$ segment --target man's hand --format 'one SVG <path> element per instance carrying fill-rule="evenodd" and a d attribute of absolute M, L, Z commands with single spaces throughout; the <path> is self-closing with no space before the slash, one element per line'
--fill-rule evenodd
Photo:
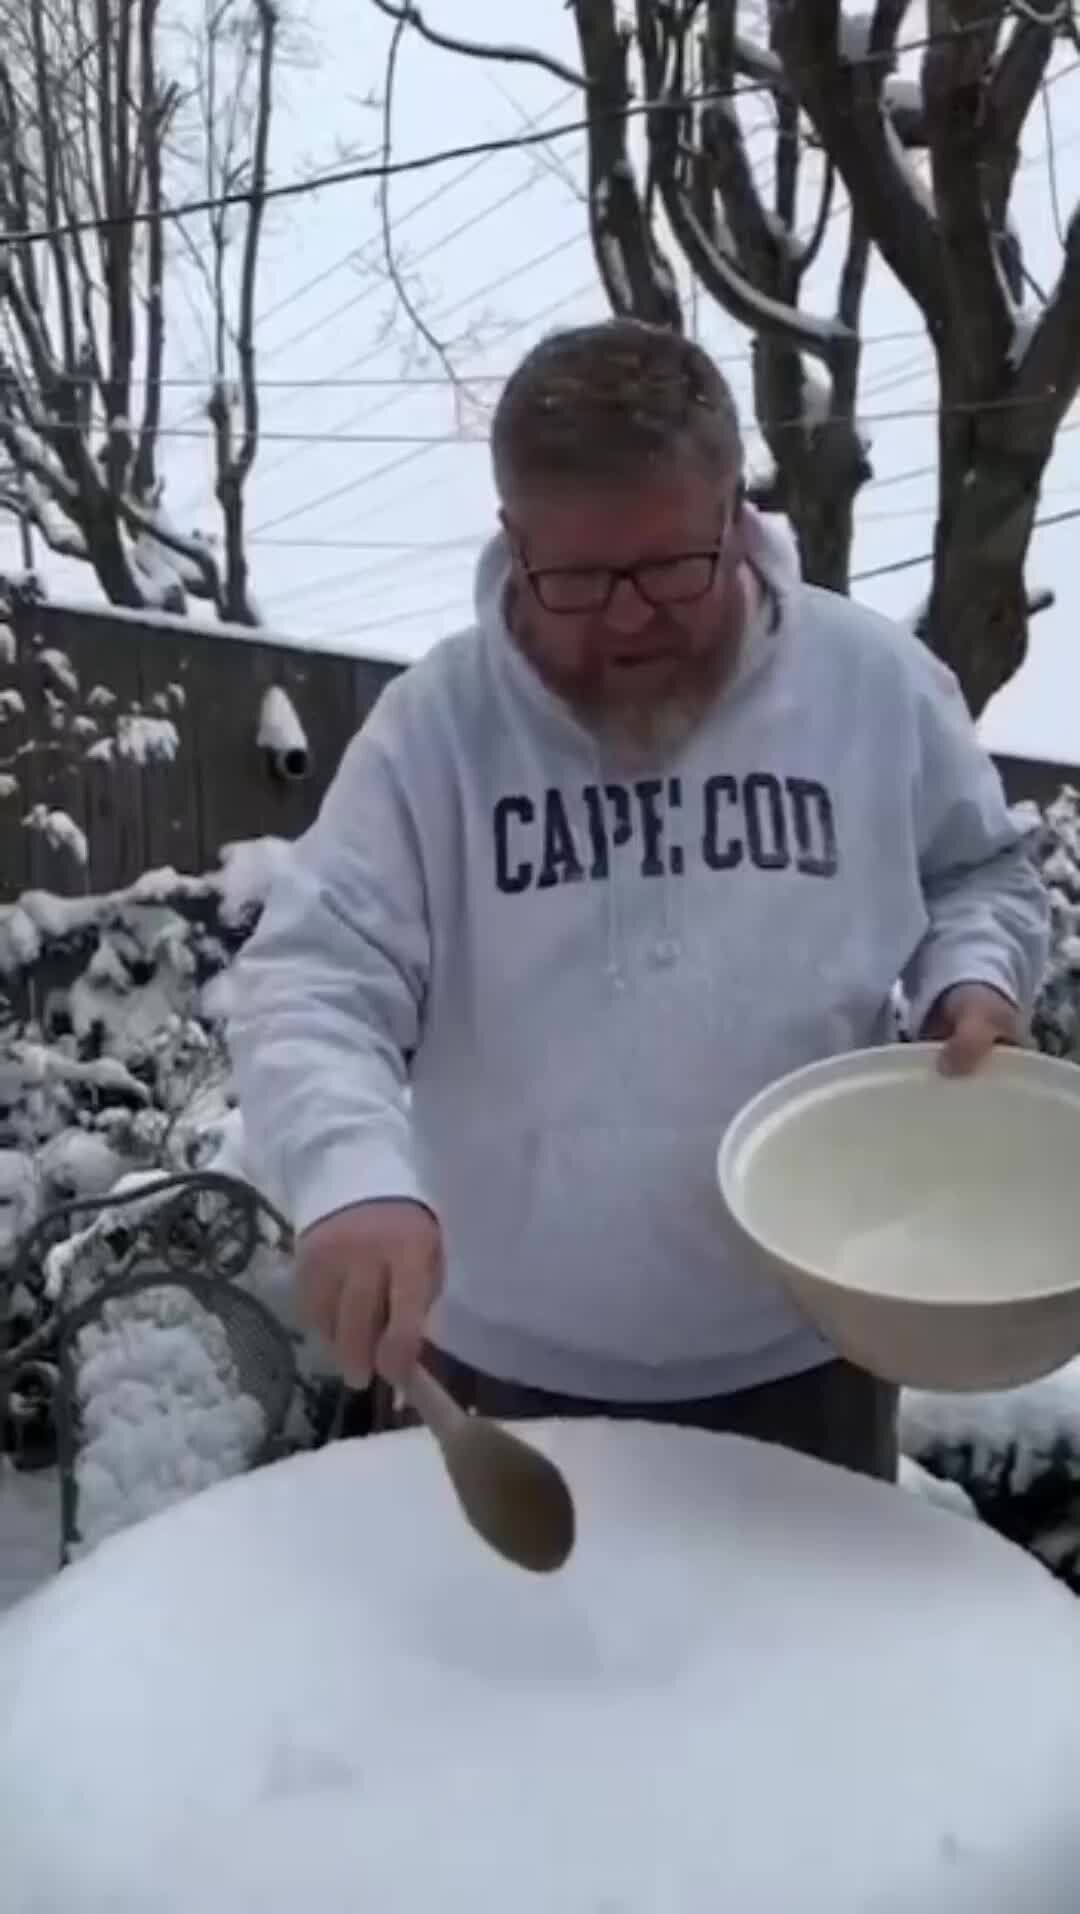
<path fill-rule="evenodd" d="M 376 1372 L 392 1384 L 403 1380 L 415 1363 L 422 1348 L 427 1317 L 442 1284 L 442 1250 L 440 1229 L 433 1215 L 423 1205 L 407 1200 L 377 1200 L 349 1206 L 314 1225 L 300 1239 L 297 1255 L 300 1308 L 306 1321 L 325 1336 L 348 1383 L 355 1388 L 366 1387 Z"/>
<path fill-rule="evenodd" d="M 1000 1044 L 1016 1046 L 1023 1042 L 1024 1032 L 1020 1012 L 1007 998 L 990 986 L 976 983 L 956 985 L 940 997 L 925 1022 L 921 1035 L 928 1040 L 944 1042 L 939 1066 L 946 1075 L 970 1075 L 982 1065 L 994 1047 Z"/>

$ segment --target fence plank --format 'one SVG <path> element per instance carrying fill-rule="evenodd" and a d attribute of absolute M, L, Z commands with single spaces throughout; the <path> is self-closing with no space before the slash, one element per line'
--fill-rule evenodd
<path fill-rule="evenodd" d="M 85 610 L 44 602 L 15 612 L 16 661 L 0 665 L 0 686 L 19 690 L 28 710 L 0 721 L 0 763 L 16 752 L 17 794 L 0 798 L 0 893 L 10 900 L 31 884 L 65 894 L 121 889 L 147 869 L 168 866 L 194 875 L 215 868 L 224 843 L 265 835 L 297 836 L 312 822 L 348 740 L 397 666 L 337 656 L 149 617 L 145 622 L 94 608 Z M 283 780 L 257 742 L 260 709 L 267 690 L 277 683 L 288 695 L 310 746 L 309 774 L 300 781 Z M 110 763 L 88 755 L 90 718 L 109 734 L 119 714 L 133 713 L 174 723 L 179 743 L 172 759 L 137 762 L 116 753 Z M 35 802 L 66 812 L 88 837 L 89 865 L 83 872 L 68 852 L 53 850 L 21 822 Z M 66 693 L 63 723 L 50 730 L 50 700 L 45 693 L 54 651 L 68 659 L 78 678 L 78 691 Z M 108 710 L 95 697 L 95 687 L 114 696 Z"/>

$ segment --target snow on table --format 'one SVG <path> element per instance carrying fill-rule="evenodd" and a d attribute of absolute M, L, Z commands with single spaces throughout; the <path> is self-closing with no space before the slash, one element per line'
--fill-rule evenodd
<path fill-rule="evenodd" d="M 579 1506 L 579 1546 L 561 1576 L 530 1578 L 494 1557 L 464 1526 L 431 1441 L 421 1430 L 332 1445 L 215 1488 L 109 1541 L 0 1621 L 0 1833 L 4 1914 L 290 1914 L 307 1906 L 402 1914 L 906 1914 L 1075 1914 L 1080 1867 L 1080 1713 L 1075 1704 L 1080 1608 L 1038 1565 L 984 1528 L 891 1488 L 765 1445 L 673 1428 L 577 1422 L 532 1430 L 567 1471 Z"/>

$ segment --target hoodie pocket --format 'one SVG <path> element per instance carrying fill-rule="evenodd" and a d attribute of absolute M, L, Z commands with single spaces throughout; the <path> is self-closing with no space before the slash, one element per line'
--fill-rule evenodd
<path fill-rule="evenodd" d="M 491 1325 L 584 1353 L 641 1364 L 692 1363 L 754 1352 L 799 1327 L 803 1320 L 778 1284 L 749 1265 L 731 1234 L 715 1183 L 716 1128 L 712 1124 L 691 1130 L 673 1126 L 578 1127 L 543 1130 L 474 1128 L 440 1144 L 438 1172 L 433 1176 L 447 1237 L 449 1294 L 462 1308 Z"/>

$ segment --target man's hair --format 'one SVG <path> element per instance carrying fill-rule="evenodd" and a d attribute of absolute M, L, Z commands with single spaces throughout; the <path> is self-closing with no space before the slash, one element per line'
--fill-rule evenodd
<path fill-rule="evenodd" d="M 496 483 L 501 495 L 527 484 L 559 486 L 576 482 L 627 483 L 642 475 L 643 468 L 662 466 L 682 458 L 694 459 L 702 469 L 720 475 L 741 474 L 743 451 L 736 406 L 729 386 L 712 359 L 699 345 L 680 334 L 629 317 L 549 333 L 531 349 L 507 380 L 495 410 L 491 438 Z"/>

